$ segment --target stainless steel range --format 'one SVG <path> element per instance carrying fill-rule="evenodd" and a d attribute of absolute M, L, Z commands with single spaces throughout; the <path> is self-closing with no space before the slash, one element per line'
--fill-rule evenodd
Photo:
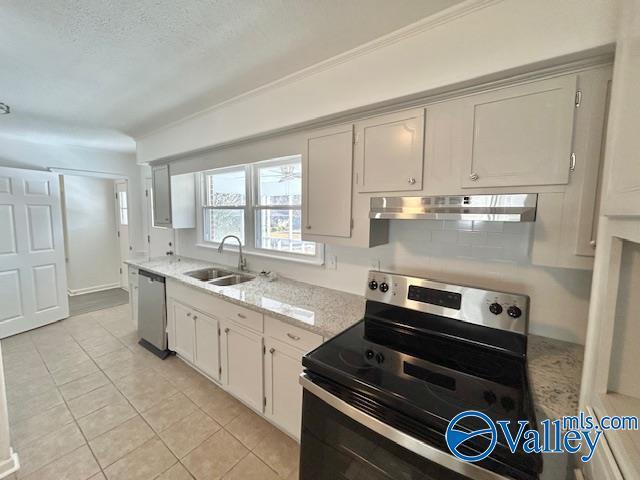
<path fill-rule="evenodd" d="M 367 283 L 367 304 L 363 320 L 303 357 L 303 422 L 301 438 L 301 480 L 367 479 L 440 480 L 487 479 L 537 479 L 542 466 L 540 455 L 512 453 L 508 448 L 504 437 L 499 435 L 490 455 L 477 463 L 464 462 L 450 452 L 444 439 L 448 424 L 459 413 L 471 410 L 481 412 L 492 420 L 526 420 L 533 429 L 536 424 L 526 371 L 527 326 L 529 301 L 527 296 L 441 283 L 425 279 L 380 272 L 370 272 Z M 477 434 L 463 446 L 467 455 L 484 451 L 491 439 Z M 481 427 L 471 418 L 457 426 L 472 432 Z"/>

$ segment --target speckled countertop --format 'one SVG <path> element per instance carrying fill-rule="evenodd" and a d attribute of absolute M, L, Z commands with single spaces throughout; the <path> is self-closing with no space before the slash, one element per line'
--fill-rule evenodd
<path fill-rule="evenodd" d="M 189 271 L 217 266 L 226 270 L 233 270 L 228 267 L 185 257 L 162 257 L 157 259 L 145 260 L 132 259 L 126 262 L 131 265 L 177 280 L 229 301 L 252 309 L 314 332 L 328 338 L 334 336 L 360 320 L 364 314 L 365 298 L 360 296 L 296 281 L 280 276 L 274 282 L 260 275 L 248 282 L 226 287 L 212 285 L 185 275 Z"/>
<path fill-rule="evenodd" d="M 219 266 L 211 263 L 184 257 L 162 257 L 157 259 L 131 259 L 127 263 L 195 287 L 234 303 L 250 308 L 322 335 L 326 338 L 334 336 L 360 320 L 364 316 L 365 297 L 295 281 L 282 276 L 272 282 L 260 276 L 249 282 L 227 287 L 211 285 L 185 275 L 188 271 Z M 584 350 L 582 346 L 545 337 L 530 335 L 528 345 L 528 368 L 534 403 L 540 420 L 547 418 L 554 419 L 577 413 L 579 391 Z M 233 270 L 226 266 L 218 265 L 226 270 Z"/>
<path fill-rule="evenodd" d="M 573 415 L 577 414 L 584 352 L 584 346 L 549 338 L 529 334 L 528 349 L 528 362 L 529 378 L 533 394 L 534 404 L 537 411 L 538 421 L 548 418 L 557 419 L 567 415 Z"/>

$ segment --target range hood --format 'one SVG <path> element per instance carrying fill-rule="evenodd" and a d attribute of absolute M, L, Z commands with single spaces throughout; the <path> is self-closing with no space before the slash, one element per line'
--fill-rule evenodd
<path fill-rule="evenodd" d="M 370 219 L 417 219 L 494 221 L 507 222 L 534 222 L 536 216 L 537 194 L 504 194 L 498 195 L 443 196 L 405 197 L 372 197 L 370 203 Z"/>

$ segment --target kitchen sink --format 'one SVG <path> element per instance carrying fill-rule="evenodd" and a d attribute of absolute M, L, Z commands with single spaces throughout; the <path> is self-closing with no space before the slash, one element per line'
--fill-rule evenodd
<path fill-rule="evenodd" d="M 227 286 L 234 285 L 246 282 L 252 280 L 256 277 L 252 275 L 242 274 L 231 274 L 208 282 L 212 285 L 223 286 Z"/>
<path fill-rule="evenodd" d="M 205 268 L 207 269 L 202 269 L 186 272 L 185 275 L 194 278 L 203 282 L 208 282 L 217 278 L 229 276 L 234 274 L 234 272 L 226 270 L 215 268 Z"/>

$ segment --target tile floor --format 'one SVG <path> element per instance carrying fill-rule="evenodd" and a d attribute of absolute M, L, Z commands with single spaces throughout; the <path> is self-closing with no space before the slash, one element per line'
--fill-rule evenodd
<path fill-rule="evenodd" d="M 76 316 L 48 326 L 3 340 L 2 346 L 13 447 L 19 454 L 21 468 L 13 479 L 44 480 L 181 480 L 194 479 L 257 480 L 298 479 L 298 444 L 174 356 L 162 361 L 137 345 L 134 327 L 129 317 L 129 305 L 120 306 Z"/>

